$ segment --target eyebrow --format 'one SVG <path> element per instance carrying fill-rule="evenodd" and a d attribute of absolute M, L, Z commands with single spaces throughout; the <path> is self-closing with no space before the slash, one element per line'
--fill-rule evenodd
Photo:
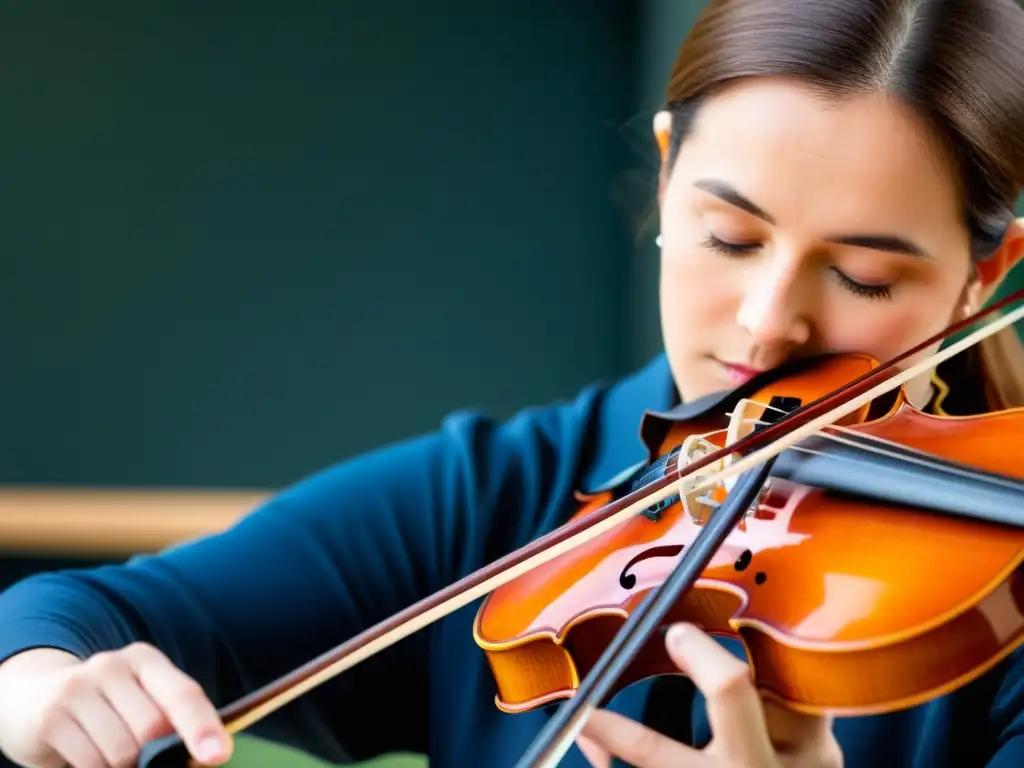
<path fill-rule="evenodd" d="M 824 238 L 827 242 L 909 255 L 921 258 L 930 258 L 929 254 L 921 247 L 909 239 L 897 235 L 883 234 L 861 234 L 857 235 L 837 235 Z M 777 224 L 773 217 L 726 182 L 713 179 L 703 179 L 695 182 L 694 186 L 711 194 L 731 205 L 747 212 L 773 225 Z"/>
<path fill-rule="evenodd" d="M 703 179 L 695 182 L 694 186 L 711 194 L 730 204 L 743 210 L 773 225 L 776 223 L 773 217 L 740 193 L 730 185 L 722 181 L 711 179 Z"/>

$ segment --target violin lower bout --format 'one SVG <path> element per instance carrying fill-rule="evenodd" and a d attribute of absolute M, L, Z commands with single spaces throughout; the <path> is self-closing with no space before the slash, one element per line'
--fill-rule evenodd
<path fill-rule="evenodd" d="M 1024 622 L 1011 620 L 1024 604 L 1024 573 L 1019 566 L 987 596 L 974 606 L 926 630 L 882 645 L 819 643 L 791 644 L 764 624 L 736 617 L 742 611 L 743 601 L 732 585 L 701 580 L 666 619 L 666 625 L 681 621 L 693 623 L 711 634 L 739 639 L 742 644 L 760 695 L 798 713 L 850 716 L 877 714 L 912 707 L 950 692 L 984 674 L 1024 642 Z M 524 712 L 571 697 L 644 594 L 639 592 L 623 610 L 605 609 L 578 617 L 560 642 L 552 632 L 500 644 L 481 642 L 497 685 L 496 706 L 506 713 Z M 655 633 L 617 682 L 614 693 L 646 678 L 682 672 L 667 654 L 662 633 Z"/>

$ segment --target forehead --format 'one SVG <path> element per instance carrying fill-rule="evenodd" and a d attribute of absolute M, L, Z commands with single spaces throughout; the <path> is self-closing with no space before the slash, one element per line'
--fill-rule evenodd
<path fill-rule="evenodd" d="M 948 237 L 962 226 L 957 184 L 942 145 L 910 110 L 885 93 L 854 95 L 838 100 L 826 100 L 794 81 L 779 79 L 750 79 L 730 87 L 708 100 L 701 108 L 691 132 L 681 148 L 675 171 L 686 180 L 711 177 L 726 181 L 774 217 L 780 226 L 804 227 L 811 231 L 836 231 L 859 227 L 912 230 L 924 238 L 929 230 L 937 237 Z"/>

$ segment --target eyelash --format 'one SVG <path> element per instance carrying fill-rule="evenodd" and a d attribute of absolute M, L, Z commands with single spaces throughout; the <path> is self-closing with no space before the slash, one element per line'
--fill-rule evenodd
<path fill-rule="evenodd" d="M 832 270 L 844 287 L 855 295 L 874 300 L 891 298 L 890 285 L 867 285 L 856 282 L 833 266 Z M 711 250 L 730 256 L 736 256 L 749 253 L 760 246 L 754 243 L 744 243 L 740 244 L 727 242 L 709 234 L 703 245 Z"/>

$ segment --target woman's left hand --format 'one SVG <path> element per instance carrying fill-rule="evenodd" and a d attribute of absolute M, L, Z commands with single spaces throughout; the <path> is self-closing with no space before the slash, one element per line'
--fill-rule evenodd
<path fill-rule="evenodd" d="M 666 634 L 666 647 L 671 658 L 705 696 L 712 739 L 705 749 L 698 750 L 670 739 L 623 716 L 604 710 L 594 711 L 576 742 L 595 768 L 609 768 L 613 755 L 637 768 L 688 768 L 692 766 L 732 768 L 839 768 L 844 763 L 841 750 L 832 732 L 832 718 L 801 715 L 761 700 L 751 678 L 748 666 L 708 635 L 691 625 L 675 625 Z"/>

